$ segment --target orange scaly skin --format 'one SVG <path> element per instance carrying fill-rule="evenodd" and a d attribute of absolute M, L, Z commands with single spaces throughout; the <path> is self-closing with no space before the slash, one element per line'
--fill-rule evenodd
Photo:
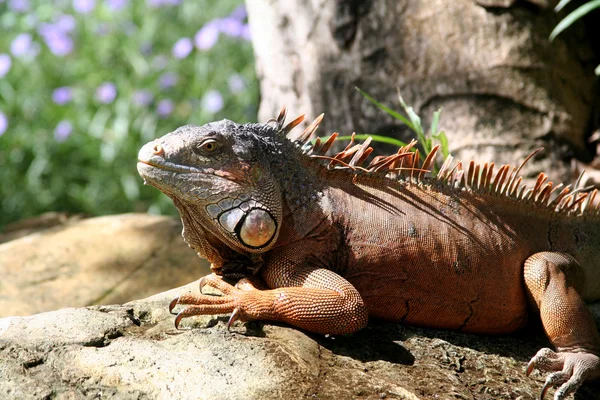
<path fill-rule="evenodd" d="M 541 349 L 528 365 L 527 374 L 534 368 L 551 372 L 542 390 L 542 398 L 549 387 L 560 385 L 554 399 L 563 400 L 586 380 L 600 378 L 600 338 L 584 301 L 600 300 L 600 212 L 592 203 L 594 195 L 557 190 L 541 176 L 536 186 L 526 191 L 515 168 L 504 167 L 494 174 L 490 165 L 449 168 L 449 161 L 436 176 L 423 177 L 423 171 L 430 168 L 435 151 L 421 165 L 408 146 L 394 156 L 375 158 L 367 168 L 360 167 L 371 151 L 367 143 L 347 148 L 333 157 L 324 156 L 334 140 L 301 147 L 316 129 L 318 120 L 294 140 L 289 133 L 301 118 L 284 127 L 285 111 L 271 125 L 261 124 L 238 125 L 226 120 L 199 127 L 187 126 L 146 145 L 140 151 L 138 169 L 146 181 L 171 197 L 182 215 L 185 242 L 213 264 L 214 273 L 200 282 L 220 289 L 225 296 L 185 295 L 174 300 L 170 306 L 186 305 L 175 320 L 194 315 L 232 313 L 232 320 L 277 320 L 313 332 L 334 334 L 351 333 L 367 325 L 368 316 L 428 327 L 478 333 L 498 334 L 512 332 L 524 326 L 532 309 L 539 311 L 545 331 L 556 350 Z M 245 277 L 233 288 L 220 277 Z"/>

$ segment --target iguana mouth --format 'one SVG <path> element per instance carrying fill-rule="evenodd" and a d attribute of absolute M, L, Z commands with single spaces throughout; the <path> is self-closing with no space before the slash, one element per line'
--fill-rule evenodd
<path fill-rule="evenodd" d="M 150 161 L 146 161 L 139 159 L 138 163 L 162 170 L 179 173 L 193 173 L 211 175 L 219 175 L 214 173 L 217 172 L 212 168 L 201 168 L 186 166 L 181 165 L 173 163 L 167 161 L 163 163 L 154 163 Z"/>
<path fill-rule="evenodd" d="M 172 172 L 179 174 L 192 174 L 209 176 L 208 175 L 231 182 L 238 184 L 242 181 L 236 176 L 226 172 L 207 167 L 208 168 L 203 168 L 184 166 L 170 162 L 158 163 L 138 159 L 138 173 L 145 175 L 140 170 L 140 165 L 144 168 L 150 167 L 161 171 Z"/>

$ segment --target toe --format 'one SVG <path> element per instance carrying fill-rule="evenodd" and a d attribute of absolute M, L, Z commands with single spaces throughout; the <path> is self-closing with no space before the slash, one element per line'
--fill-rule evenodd
<path fill-rule="evenodd" d="M 580 377 L 572 376 L 569 380 L 560 387 L 555 393 L 554 400 L 563 400 L 567 398 L 571 394 L 575 392 L 583 383 L 583 379 Z"/>
<path fill-rule="evenodd" d="M 549 375 L 548 376 L 541 391 L 539 398 L 540 400 L 544 399 L 547 392 L 550 388 L 563 383 L 569 379 L 569 375 L 562 371 L 558 371 Z"/>
<path fill-rule="evenodd" d="M 179 325 L 182 319 L 194 316 L 203 315 L 211 315 L 226 314 L 236 310 L 235 306 L 233 301 L 229 300 L 229 301 L 219 304 L 210 304 L 190 305 L 186 307 L 180 312 L 177 315 L 175 319 L 175 327 L 179 330 Z"/>
<path fill-rule="evenodd" d="M 231 301 L 231 296 L 227 295 L 223 296 L 207 295 L 202 295 L 185 294 L 173 300 L 171 304 L 176 303 L 173 305 L 199 305 L 222 304 L 227 303 Z"/>
<path fill-rule="evenodd" d="M 549 388 L 559 386 L 554 395 L 554 400 L 563 400 L 573 393 L 588 379 L 594 379 L 600 377 L 600 357 L 594 354 L 586 352 L 555 352 L 549 349 L 542 349 L 532 358 L 527 367 L 527 374 L 531 373 L 535 368 L 542 371 L 553 371 L 546 379 L 539 398 L 543 399 Z"/>
<path fill-rule="evenodd" d="M 214 274 L 210 274 L 202 278 L 199 283 L 200 289 L 201 294 L 203 288 L 207 285 L 211 287 L 215 288 L 225 294 L 231 294 L 235 289 L 233 286 L 226 282 L 219 276 Z"/>
<path fill-rule="evenodd" d="M 555 396 L 555 400 L 563 400 L 573 393 L 588 379 L 597 379 L 600 375 L 600 357 L 594 354 L 582 352 L 578 353 L 565 353 L 565 359 L 566 359 L 563 371 L 569 378 L 566 382 L 557 389 Z"/>
<path fill-rule="evenodd" d="M 243 277 L 236 283 L 235 288 L 242 290 L 248 291 L 257 289 L 260 290 L 265 290 L 269 289 L 266 284 L 262 280 L 255 277 Z"/>
<path fill-rule="evenodd" d="M 564 363 L 563 358 L 560 353 L 557 353 L 548 348 L 542 348 L 530 361 L 527 366 L 526 371 L 526 375 L 529 376 L 534 369 L 542 371 L 558 371 L 562 370 Z"/>

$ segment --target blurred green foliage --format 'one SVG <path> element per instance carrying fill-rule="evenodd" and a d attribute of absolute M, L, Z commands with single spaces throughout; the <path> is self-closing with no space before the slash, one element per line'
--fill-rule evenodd
<path fill-rule="evenodd" d="M 143 144 L 184 124 L 201 124 L 226 117 L 238 122 L 255 122 L 258 103 L 258 86 L 254 72 L 253 55 L 241 0 L 111 0 L 0 0 L 0 159 L 0 227 L 11 221 L 33 216 L 48 211 L 64 211 L 95 215 L 148 210 L 153 213 L 176 213 L 171 201 L 155 189 L 143 186 L 136 170 L 137 152 Z"/>

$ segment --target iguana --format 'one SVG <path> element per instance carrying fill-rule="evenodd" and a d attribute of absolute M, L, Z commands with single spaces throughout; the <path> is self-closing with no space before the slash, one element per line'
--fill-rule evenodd
<path fill-rule="evenodd" d="M 438 146 L 421 161 L 414 141 L 392 155 L 375 157 L 365 166 L 372 150 L 369 140 L 355 145 L 352 141 L 342 152 L 328 156 L 337 134 L 323 140 L 309 141 L 323 115 L 301 132 L 291 130 L 303 121 L 303 115 L 285 126 L 285 107 L 277 118 L 263 124 L 237 124 L 226 119 L 201 126 L 186 125 L 145 145 L 139 152 L 138 171 L 145 181 L 170 197 L 181 214 L 184 240 L 211 263 L 214 273 L 200 280 L 200 290 L 205 284 L 223 291 L 224 296 L 182 294 L 169 306 L 187 305 L 175 318 L 176 327 L 185 316 L 232 313 L 230 321 L 278 320 L 308 331 L 326 334 L 346 334 L 365 327 L 369 317 L 428 327 L 475 333 L 498 334 L 512 332 L 524 326 L 531 312 L 539 312 L 545 332 L 557 351 L 544 347 L 527 363 L 527 375 L 535 368 L 550 372 L 543 386 L 541 398 L 551 386 L 559 386 L 554 399 L 561 400 L 576 390 L 585 380 L 600 378 L 600 337 L 584 301 L 600 300 L 600 208 L 594 202 L 597 191 L 583 193 L 551 183 L 543 172 L 529 189 L 519 175 L 520 167 L 502 166 L 495 172 L 494 164 L 454 163 L 449 156 L 436 174 L 431 172 Z M 243 277 L 234 287 L 222 277 Z"/>

